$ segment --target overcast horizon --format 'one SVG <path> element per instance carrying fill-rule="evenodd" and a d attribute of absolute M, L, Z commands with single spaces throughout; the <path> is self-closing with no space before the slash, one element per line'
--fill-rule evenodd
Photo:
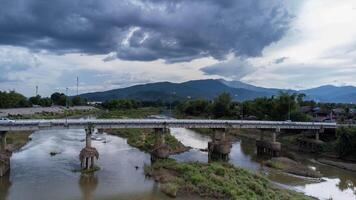
<path fill-rule="evenodd" d="M 171 1 L 153 0 L 117 1 L 113 0 L 99 1 L 64 0 L 59 1 L 17 0 L 8 1 L 1 0 L 0 13 L 0 90 L 15 90 L 29 96 L 34 95 L 36 84 L 39 88 L 39 94 L 46 96 L 56 91 L 64 92 L 66 87 L 70 88 L 70 94 L 76 94 L 76 77 L 79 76 L 79 93 L 108 90 L 140 84 L 165 81 L 174 82 L 202 79 L 218 79 L 237 80 L 257 86 L 286 89 L 307 89 L 329 84 L 338 86 L 349 85 L 356 86 L 356 0 L 314 0 L 289 1 L 273 0 L 269 1 L 257 0 L 252 2 L 244 0 L 183 0 Z"/>

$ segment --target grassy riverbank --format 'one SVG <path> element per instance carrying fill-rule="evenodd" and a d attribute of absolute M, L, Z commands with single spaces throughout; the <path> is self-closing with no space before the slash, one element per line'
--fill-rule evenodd
<path fill-rule="evenodd" d="M 238 168 L 226 163 L 211 163 L 207 164 L 203 163 L 179 163 L 170 159 L 165 160 L 160 160 L 151 165 L 145 167 L 145 174 L 152 177 L 157 182 L 161 183 L 160 187 L 162 191 L 171 196 L 174 196 L 182 194 L 197 194 L 203 198 L 214 199 L 296 199 L 310 199 L 310 198 L 302 194 L 282 189 L 276 187 L 263 176 L 250 172 L 241 168 Z"/>
<path fill-rule="evenodd" d="M 96 115 L 101 113 L 102 111 L 99 109 L 94 108 L 92 109 L 84 109 L 80 110 L 74 109 L 63 110 L 58 112 L 50 112 L 44 111 L 32 114 L 24 114 L 10 115 L 8 116 L 9 118 L 14 120 L 21 119 L 59 119 L 67 117 L 70 118 L 77 118 L 84 117 L 90 115 Z"/>
<path fill-rule="evenodd" d="M 137 148 L 143 151 L 150 152 L 152 151 L 156 140 L 156 134 L 154 134 L 153 129 L 115 129 L 113 130 L 106 130 L 107 133 L 125 138 L 127 138 L 127 143 L 132 146 Z M 168 133 L 164 134 L 165 143 L 171 148 L 171 153 L 177 153 L 185 151 L 189 149 L 186 147 L 173 136 Z"/>
<path fill-rule="evenodd" d="M 151 115 L 156 115 L 161 113 L 161 108 L 153 107 L 142 107 L 144 108 L 130 109 L 110 110 L 101 112 L 98 116 L 98 118 L 104 119 L 117 118 L 146 118 Z"/>
<path fill-rule="evenodd" d="M 8 132 L 6 137 L 7 139 L 7 148 L 12 151 L 16 151 L 20 149 L 30 140 L 30 135 L 33 133 L 30 131 L 26 131 L 22 132 Z"/>

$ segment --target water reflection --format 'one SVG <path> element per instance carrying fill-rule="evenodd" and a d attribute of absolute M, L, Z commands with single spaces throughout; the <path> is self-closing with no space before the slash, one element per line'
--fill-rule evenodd
<path fill-rule="evenodd" d="M 91 200 L 92 198 L 93 193 L 97 187 L 98 185 L 98 180 L 97 176 L 93 173 L 88 173 L 90 174 L 82 174 L 79 179 L 79 184 L 81 191 L 83 195 L 83 200 Z"/>
<path fill-rule="evenodd" d="M 11 185 L 9 173 L 8 173 L 4 176 L 0 177 L 0 199 L 2 200 L 7 198 Z"/>
<path fill-rule="evenodd" d="M 250 170 L 257 171 L 267 174 L 269 179 L 283 187 L 296 190 L 321 199 L 329 199 L 331 198 L 335 200 L 356 199 L 355 185 L 356 181 L 356 173 L 325 165 L 312 161 L 314 158 L 305 156 L 306 159 L 302 161 L 302 163 L 322 173 L 324 177 L 322 182 L 314 179 L 308 179 L 279 172 L 275 170 L 266 169 L 262 164 L 262 162 L 269 158 L 256 156 L 256 149 L 254 140 L 244 138 L 240 138 L 233 143 L 228 161 L 236 166 L 242 167 Z M 173 158 L 181 162 L 192 162 L 196 161 L 203 162 L 208 162 L 208 152 L 200 151 L 201 147 L 206 147 L 207 144 L 211 139 L 191 130 L 183 129 L 174 129 L 171 133 L 185 145 L 191 146 L 195 148 L 181 154 L 170 156 Z M 200 140 L 201 136 L 204 138 Z"/>
<path fill-rule="evenodd" d="M 14 153 L 11 159 L 12 164 L 10 176 L 0 177 L 0 199 L 13 200 L 24 199 L 28 200 L 49 199 L 53 200 L 74 199 L 106 199 L 110 200 L 125 199 L 171 199 L 159 191 L 158 185 L 144 176 L 143 168 L 144 164 L 150 164 L 150 155 L 142 152 L 128 145 L 125 139 L 104 134 L 93 134 L 93 144 L 101 154 L 97 164 L 101 167 L 101 170 L 91 175 L 83 176 L 79 173 L 73 173 L 73 169 L 80 168 L 78 154 L 84 143 L 85 134 L 84 130 L 59 130 L 57 131 L 40 131 L 33 134 L 30 142 L 22 148 L 20 152 Z M 319 183 L 313 180 L 292 176 L 263 168 L 260 163 L 265 159 L 255 156 L 255 141 L 241 138 L 233 143 L 229 157 L 229 162 L 237 166 L 256 171 L 267 173 L 270 179 L 287 187 L 304 192 L 309 195 L 324 199 L 332 197 L 334 199 L 355 199 L 356 173 L 328 166 L 313 162 L 312 157 L 307 157 L 303 163 L 321 172 L 325 181 Z M 191 161 L 208 162 L 208 152 L 199 149 L 206 149 L 211 138 L 187 129 L 172 129 L 171 133 L 175 136 L 184 144 L 193 148 L 186 152 L 171 157 L 180 161 Z M 48 154 L 52 152 L 60 152 L 55 157 Z"/>

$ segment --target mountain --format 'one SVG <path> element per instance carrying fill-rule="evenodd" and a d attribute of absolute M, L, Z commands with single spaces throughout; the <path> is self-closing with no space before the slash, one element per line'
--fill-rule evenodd
<path fill-rule="evenodd" d="M 249 84 L 239 81 L 228 81 L 223 79 L 219 79 L 222 83 L 230 87 L 236 88 L 240 88 L 249 90 L 257 92 L 260 92 L 268 94 L 268 96 L 277 95 L 280 91 L 284 91 L 292 93 L 298 91 L 293 90 L 289 90 L 273 88 L 268 88 L 260 87 Z"/>
<path fill-rule="evenodd" d="M 329 85 L 303 90 L 287 90 L 275 88 L 268 88 L 260 87 L 238 81 L 228 81 L 221 79 L 217 80 L 213 79 L 209 79 L 205 80 L 194 80 L 181 83 L 161 82 L 144 84 L 123 88 L 105 91 L 82 94 L 80 96 L 88 99 L 92 101 L 102 101 L 120 98 L 128 98 L 146 101 L 154 101 L 158 100 L 167 101 L 193 99 L 197 99 L 199 98 L 212 100 L 221 93 L 226 92 L 230 93 L 234 100 L 249 100 L 264 96 L 269 97 L 273 95 L 278 95 L 279 91 L 286 91 L 292 93 L 304 93 L 307 95 L 307 99 L 323 102 L 328 102 L 345 103 L 356 102 L 356 87 L 350 86 L 344 86 L 340 87 Z"/>
<path fill-rule="evenodd" d="M 102 92 L 98 92 L 82 94 L 80 96 L 88 99 L 92 101 L 103 101 L 111 99 L 122 98 L 127 98 L 150 101 L 160 100 L 165 101 L 202 98 L 205 99 L 213 99 L 221 93 L 226 92 L 230 93 L 234 100 L 245 100 L 252 99 L 263 96 L 268 96 L 268 93 L 255 91 L 250 90 L 242 88 L 233 88 L 228 86 L 224 84 L 218 80 L 206 79 L 208 80 L 197 80 L 189 81 L 181 83 L 161 82 L 138 85 L 133 86 L 125 88 L 116 89 Z"/>
<path fill-rule="evenodd" d="M 321 87 L 298 91 L 307 95 L 307 97 L 313 99 L 317 101 L 324 102 L 346 103 L 356 102 L 356 87 L 352 86 L 339 86 L 341 87 L 330 85 L 319 86 Z"/>

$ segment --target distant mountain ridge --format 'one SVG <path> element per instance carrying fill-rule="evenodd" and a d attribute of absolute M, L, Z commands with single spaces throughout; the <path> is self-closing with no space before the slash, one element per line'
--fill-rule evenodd
<path fill-rule="evenodd" d="M 142 84 L 129 87 L 100 92 L 96 92 L 81 94 L 80 96 L 88 99 L 92 101 L 102 101 L 120 98 L 127 98 L 146 101 L 157 101 L 155 100 L 169 101 L 191 99 L 207 99 L 211 100 L 220 94 L 224 92 L 230 93 L 233 99 L 238 101 L 254 99 L 258 97 L 269 97 L 277 94 L 281 91 L 304 93 L 306 94 L 308 99 L 324 102 L 336 102 L 345 103 L 356 102 L 356 87 L 350 86 L 344 86 L 340 87 L 329 85 L 319 87 L 310 89 L 297 91 L 298 90 L 289 90 L 274 88 L 268 88 L 260 87 L 238 81 L 228 81 L 221 79 L 207 79 L 205 80 L 193 80 L 181 83 L 161 82 Z"/>

